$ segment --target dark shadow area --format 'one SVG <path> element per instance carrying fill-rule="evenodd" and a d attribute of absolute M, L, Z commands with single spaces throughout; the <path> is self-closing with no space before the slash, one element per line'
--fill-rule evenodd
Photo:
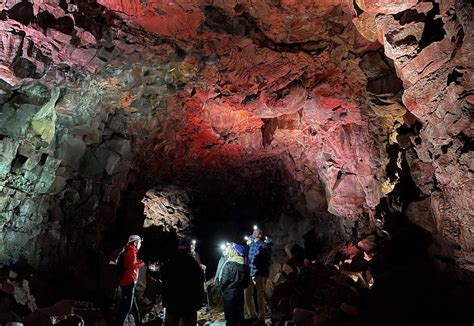
<path fill-rule="evenodd" d="M 374 285 L 367 297 L 364 305 L 363 320 L 363 325 L 380 325 L 383 320 L 383 325 L 412 325 L 421 320 L 423 325 L 472 325 L 472 320 L 471 308 L 474 303 L 474 289 L 468 280 L 470 276 L 464 274 L 448 257 L 433 256 L 432 250 L 436 243 L 429 232 L 408 221 L 403 227 L 399 228 L 385 244 L 369 265 L 374 279 Z M 403 216 L 399 216 L 400 220 L 404 220 Z"/>
<path fill-rule="evenodd" d="M 253 225 L 257 224 L 265 230 L 266 223 L 277 222 L 283 212 L 288 213 L 289 204 L 293 199 L 289 191 L 290 187 L 295 187 L 294 181 L 288 175 L 284 167 L 276 159 L 267 159 L 247 165 L 208 169 L 185 169 L 176 171 L 172 174 L 156 177 L 160 182 L 156 184 L 134 185 L 135 190 L 129 190 L 123 197 L 123 202 L 117 213 L 117 218 L 115 224 L 107 233 L 106 239 L 104 239 L 105 251 L 113 249 L 121 245 L 129 234 L 136 233 L 145 237 L 143 248 L 140 253 L 145 261 L 161 261 L 166 257 L 169 250 L 169 241 L 176 238 L 176 230 L 166 230 L 160 226 L 154 226 L 147 228 L 142 227 L 144 219 L 142 200 L 147 190 L 157 187 L 161 189 L 170 186 L 176 188 L 189 189 L 189 203 L 187 209 L 191 213 L 192 227 L 189 231 L 189 236 L 197 241 L 197 250 L 204 264 L 208 265 L 208 276 L 213 276 L 221 253 L 219 246 L 224 242 L 229 241 L 243 244 L 245 235 L 251 234 Z M 300 213 L 294 211 L 295 216 Z"/>
<path fill-rule="evenodd" d="M 472 282 L 472 274 L 459 268 L 452 257 L 447 254 L 450 244 L 439 235 L 435 235 L 410 221 L 406 214 L 409 203 L 427 198 L 413 180 L 405 153 L 410 144 L 403 140 L 408 136 L 416 137 L 421 127 L 421 123 L 417 121 L 412 127 L 404 125 L 397 129 L 399 144 L 387 145 L 387 152 L 391 158 L 386 167 L 387 176 L 393 181 L 397 180 L 396 186 L 386 198 L 382 198 L 376 209 L 376 217 L 382 221 L 388 237 L 370 262 L 369 267 L 374 280 L 374 286 L 364 299 L 362 317 L 362 325 L 416 325 L 418 320 L 424 325 L 472 325 L 473 320 L 470 307 L 474 305 L 474 288 Z"/>

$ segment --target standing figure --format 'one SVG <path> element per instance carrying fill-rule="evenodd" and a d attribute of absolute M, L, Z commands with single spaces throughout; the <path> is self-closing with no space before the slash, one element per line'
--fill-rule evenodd
<path fill-rule="evenodd" d="M 200 256 L 198 252 L 196 250 L 196 240 L 192 240 L 191 245 L 191 250 L 190 252 L 193 257 L 200 265 L 204 272 L 206 271 L 206 265 L 203 264 L 200 258 Z"/>
<path fill-rule="evenodd" d="M 162 271 L 162 278 L 163 286 L 162 291 L 163 305 L 166 309 L 165 326 L 179 326 L 181 321 L 182 326 L 195 326 L 197 322 L 197 311 L 201 308 L 204 296 L 204 277 L 203 272 L 200 266 L 190 253 L 190 244 L 189 240 L 185 239 L 180 241 L 179 246 L 169 261 L 164 264 Z"/>
<path fill-rule="evenodd" d="M 140 267 L 144 266 L 144 262 L 137 260 L 137 253 L 141 246 L 142 238 L 137 235 L 130 235 L 127 244 L 124 248 L 123 257 L 123 268 L 124 270 L 123 275 L 119 282 L 122 292 L 121 299 L 118 310 L 118 325 L 122 326 L 124 323 L 128 315 L 131 311 L 135 289 L 138 279 Z"/>
<path fill-rule="evenodd" d="M 272 240 L 269 238 L 264 236 L 262 230 L 255 226 L 252 236 L 246 237 L 247 243 L 249 247 L 248 262 L 250 270 L 251 281 L 248 288 L 245 291 L 245 313 L 248 319 L 253 319 L 257 317 L 259 321 L 264 322 L 265 318 L 265 295 L 266 281 L 269 275 L 270 264 L 271 260 L 271 248 Z M 257 315 L 253 298 L 254 289 L 256 289 L 257 293 L 258 315 Z"/>
<path fill-rule="evenodd" d="M 248 287 L 250 279 L 250 275 L 248 267 L 245 263 L 244 258 L 245 248 L 241 245 L 231 242 L 228 247 L 228 259 L 223 263 L 221 278 L 219 284 L 219 289 L 223 298 L 225 318 L 226 318 L 226 326 L 241 326 L 245 325 L 244 314 L 244 290 Z"/>

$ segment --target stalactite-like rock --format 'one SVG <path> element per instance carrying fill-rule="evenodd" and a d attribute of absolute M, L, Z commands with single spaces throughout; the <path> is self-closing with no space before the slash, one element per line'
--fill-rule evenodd
<path fill-rule="evenodd" d="M 189 211 L 190 195 L 186 190 L 173 188 L 166 188 L 162 189 L 149 190 L 142 201 L 145 207 L 144 212 L 145 216 L 144 227 L 147 228 L 154 226 L 161 226 L 164 230 L 176 229 L 179 235 L 185 235 L 189 230 L 191 222 L 191 215 Z"/>

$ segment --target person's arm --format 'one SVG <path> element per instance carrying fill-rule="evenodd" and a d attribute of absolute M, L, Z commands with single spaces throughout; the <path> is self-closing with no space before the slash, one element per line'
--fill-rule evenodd
<path fill-rule="evenodd" d="M 195 250 L 193 255 L 195 259 L 199 264 L 202 270 L 205 271 L 207 267 L 202 262 L 200 258 L 200 256 Z"/>

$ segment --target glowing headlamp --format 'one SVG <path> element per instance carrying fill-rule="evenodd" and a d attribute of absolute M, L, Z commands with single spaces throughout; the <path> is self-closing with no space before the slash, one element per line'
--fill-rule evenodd
<path fill-rule="evenodd" d="M 250 239 L 247 235 L 246 237 L 245 235 L 244 240 L 248 241 Z"/>
<path fill-rule="evenodd" d="M 226 248 L 226 244 L 224 243 L 220 245 L 220 248 L 223 252 Z"/>
<path fill-rule="evenodd" d="M 253 228 L 253 230 L 258 230 L 258 226 L 256 225 L 254 225 Z"/>
<path fill-rule="evenodd" d="M 196 244 L 196 240 L 192 240 L 192 244 L 195 245 Z"/>

